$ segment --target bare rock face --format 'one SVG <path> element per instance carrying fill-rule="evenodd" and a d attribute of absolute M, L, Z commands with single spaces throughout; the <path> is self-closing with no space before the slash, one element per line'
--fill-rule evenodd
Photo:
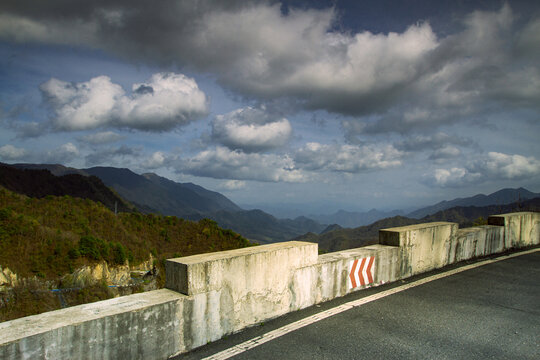
<path fill-rule="evenodd" d="M 84 266 L 78 269 L 71 275 L 73 278 L 73 285 L 82 287 L 96 284 L 103 281 L 108 285 L 118 285 L 123 286 L 129 284 L 130 276 L 130 269 L 128 265 L 124 265 L 113 267 L 109 267 L 106 262 L 99 262 L 101 263 Z"/>
<path fill-rule="evenodd" d="M 8 268 L 2 268 L 0 265 L 0 290 L 5 289 L 3 288 L 13 287 L 17 285 L 18 285 L 19 281 L 18 276 Z"/>
<path fill-rule="evenodd" d="M 125 286 L 130 285 L 132 279 L 131 272 L 140 272 L 145 273 L 151 271 L 153 267 L 153 259 L 151 255 L 149 260 L 131 268 L 128 263 L 118 266 L 110 266 L 104 261 L 96 264 L 84 266 L 78 269 L 70 275 L 72 278 L 72 287 L 81 287 L 93 285 L 104 281 L 108 285 Z"/>

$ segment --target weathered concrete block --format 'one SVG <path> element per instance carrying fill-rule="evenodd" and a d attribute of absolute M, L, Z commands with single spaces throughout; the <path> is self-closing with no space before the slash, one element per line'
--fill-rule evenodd
<path fill-rule="evenodd" d="M 421 224 L 379 230 L 379 243 L 384 245 L 399 246 L 401 259 L 400 274 L 402 278 L 445 266 L 449 263 L 449 256 L 451 244 L 456 235 L 458 228 L 458 224 L 447 222 L 435 222 L 431 223 Z"/>
<path fill-rule="evenodd" d="M 165 359 L 185 348 L 181 334 L 185 323 L 182 314 L 184 296 L 169 290 L 164 289 L 146 293 L 127 296 L 68 308 L 0 323 L 0 359 L 117 359 L 121 358 L 142 359 Z"/>
<path fill-rule="evenodd" d="M 465 260 L 497 253 L 504 251 L 504 228 L 499 226 L 487 225 L 474 227 L 463 229 L 459 229 L 455 238 L 455 241 L 452 241 L 449 256 L 449 263 L 454 263 Z"/>
<path fill-rule="evenodd" d="M 399 247 L 376 245 L 372 245 L 364 247 L 320 255 L 317 265 L 296 269 L 291 289 L 292 293 L 292 310 L 298 310 L 322 302 L 330 300 L 367 287 L 375 286 L 394 281 L 399 277 Z M 349 278 L 349 264 L 352 260 L 375 256 L 373 267 L 373 283 L 368 285 L 351 289 L 348 284 Z"/>
<path fill-rule="evenodd" d="M 197 347 L 249 326 L 284 314 L 291 311 L 291 299 L 293 292 L 290 288 L 294 271 L 299 268 L 316 264 L 318 257 L 318 244 L 294 241 L 283 243 L 278 243 L 215 253 L 204 254 L 167 260 L 166 267 L 166 287 L 190 295 L 184 305 L 184 317 L 189 321 L 184 330 L 184 338 L 187 348 Z"/>
<path fill-rule="evenodd" d="M 516 248 L 540 244 L 540 213 L 536 212 L 516 212 L 518 213 L 513 213 L 489 216 L 488 220 L 488 224 L 492 225 L 503 226 L 505 230 L 505 249 Z"/>
<path fill-rule="evenodd" d="M 192 295 L 222 289 L 226 287 L 237 294 L 262 291 L 266 289 L 280 288 L 284 278 L 293 269 L 315 264 L 318 256 L 318 245 L 314 243 L 291 241 L 292 242 L 277 243 L 233 250 L 169 259 L 166 263 L 166 287 L 180 292 L 187 295 Z"/>

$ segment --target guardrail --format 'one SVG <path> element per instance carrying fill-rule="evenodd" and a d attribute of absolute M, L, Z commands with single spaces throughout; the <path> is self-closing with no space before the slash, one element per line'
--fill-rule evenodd
<path fill-rule="evenodd" d="M 0 359 L 42 358 L 67 359 L 111 359 L 122 358 L 145 359 L 163 359 L 190 350 L 257 323 L 365 288 L 394 281 L 464 260 L 540 244 L 540 213 L 524 212 L 492 216 L 488 221 L 489 225 L 458 230 L 458 224 L 442 222 L 416 225 L 380 230 L 380 244 L 360 248 L 318 255 L 318 244 L 294 241 L 166 260 L 166 288 L 68 308 L 0 323 Z"/>

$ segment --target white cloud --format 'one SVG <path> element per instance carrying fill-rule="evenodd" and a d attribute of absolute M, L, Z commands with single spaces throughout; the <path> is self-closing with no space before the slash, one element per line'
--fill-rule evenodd
<path fill-rule="evenodd" d="M 18 148 L 10 144 L 7 144 L 0 147 L 0 158 L 5 161 L 18 160 L 19 160 L 25 157 L 28 153 L 25 149 L 21 148 Z"/>
<path fill-rule="evenodd" d="M 426 179 L 426 183 L 440 187 L 457 187 L 461 186 L 478 181 L 482 175 L 476 173 L 474 174 L 469 173 L 468 169 L 454 167 L 449 169 L 435 169 L 433 176 Z"/>
<path fill-rule="evenodd" d="M 243 180 L 254 180 L 268 182 L 304 182 L 308 180 L 307 175 L 300 170 L 296 169 L 293 159 L 286 155 L 282 156 L 274 154 L 245 153 L 238 150 L 231 150 L 221 146 L 204 151 L 190 158 L 179 160 L 176 165 L 177 172 L 199 176 L 220 179 Z"/>
<path fill-rule="evenodd" d="M 121 86 L 113 83 L 109 77 L 105 76 L 96 77 L 86 82 L 78 83 L 70 83 L 53 78 L 39 86 L 44 98 L 53 111 L 52 123 L 57 129 L 71 131 L 92 129 L 103 127 L 133 128 L 142 130 L 157 131 L 169 130 L 180 125 L 184 125 L 205 115 L 208 111 L 208 106 L 206 96 L 198 87 L 194 80 L 181 74 L 167 73 L 158 73 L 153 75 L 147 83 L 134 84 L 130 95 L 126 95 Z"/>
<path fill-rule="evenodd" d="M 79 156 L 79 150 L 73 143 L 69 142 L 51 150 L 47 151 L 43 153 L 36 153 L 35 156 L 40 162 L 47 163 L 54 163 L 65 164 L 69 163 L 74 160 Z"/>
<path fill-rule="evenodd" d="M 240 190 L 245 188 L 246 187 L 246 183 L 245 181 L 235 180 L 229 180 L 224 183 L 221 188 L 225 190 L 233 191 L 234 190 Z"/>
<path fill-rule="evenodd" d="M 11 145 L 10 144 L 0 147 L 0 159 L 13 161 L 14 160 L 23 160 L 28 162 L 49 163 L 55 163 L 66 164 L 76 159 L 80 154 L 78 148 L 73 143 L 69 142 L 50 150 L 44 150 L 40 151 L 34 150 L 27 150 L 22 148 L 18 148 Z"/>
<path fill-rule="evenodd" d="M 157 151 L 152 154 L 152 155 L 142 162 L 141 166 L 145 169 L 156 169 L 161 167 L 165 165 L 167 160 L 167 159 L 166 155 L 162 152 L 161 151 Z"/>
<path fill-rule="evenodd" d="M 533 157 L 527 157 L 515 154 L 511 155 L 495 152 L 490 152 L 462 168 L 436 169 L 432 175 L 426 176 L 425 181 L 427 184 L 441 187 L 459 187 L 467 185 L 471 183 L 481 183 L 489 181 L 504 180 L 519 180 L 537 177 L 540 175 L 540 161 Z"/>
<path fill-rule="evenodd" d="M 329 171 L 353 173 L 358 173 L 376 169 L 379 170 L 400 166 L 403 153 L 392 146 L 344 145 L 329 145 L 312 142 L 307 144 L 297 151 L 294 158 L 298 168 L 313 171 Z"/>
<path fill-rule="evenodd" d="M 444 37 L 438 37 L 429 23 L 419 22 L 398 33 L 351 32 L 338 30 L 339 6 L 320 10 L 291 8 L 284 14 L 279 3 L 263 2 L 227 2 L 208 0 L 175 3 L 173 7 L 167 2 L 144 6 L 118 1 L 72 5 L 52 0 L 44 6 L 36 2 L 35 6 L 12 5 L 3 12 L 0 30 L 0 38 L 24 42 L 62 43 L 100 48 L 136 62 L 166 65 L 189 66 L 202 72 L 214 74 L 219 82 L 247 96 L 265 100 L 286 98 L 309 109 L 320 109 L 357 116 L 374 115 L 380 118 L 364 127 L 366 132 L 406 132 L 425 127 L 437 127 L 444 123 L 464 121 L 480 111 L 498 111 L 493 104 L 500 106 L 538 107 L 540 76 L 538 61 L 538 17 L 533 16 L 529 23 L 519 23 L 508 4 L 502 6 L 499 11 L 477 11 L 465 16 L 460 30 Z M 118 113 L 116 126 L 156 129 L 170 128 L 176 123 L 163 111 L 157 111 L 157 119 L 146 121 L 146 114 L 157 109 L 146 107 L 145 99 L 127 101 Z M 104 122 L 96 108 L 95 118 L 78 122 L 74 125 L 59 124 L 69 129 L 94 125 Z M 197 115 L 203 107 L 198 99 L 192 103 Z M 114 94 L 114 87 L 102 85 L 107 89 Z M 168 97 L 161 103 L 171 104 Z"/>
<path fill-rule="evenodd" d="M 100 132 L 87 135 L 83 136 L 77 139 L 83 142 L 94 145 L 98 145 L 110 143 L 115 142 L 120 140 L 124 137 L 112 131 L 106 131 L 104 132 Z"/>
<path fill-rule="evenodd" d="M 286 118 L 276 118 L 267 113 L 265 108 L 257 109 L 249 107 L 233 111 L 224 115 L 220 115 L 216 116 L 212 123 L 212 138 L 233 150 L 240 149 L 247 152 L 268 150 L 281 147 L 289 141 L 292 133 L 292 128 L 289 122 Z"/>
<path fill-rule="evenodd" d="M 488 176 L 503 179 L 521 179 L 540 175 L 540 161 L 533 157 L 527 157 L 520 155 L 510 155 L 497 152 L 489 152 L 486 157 L 474 163 L 471 167 L 471 171 L 474 172 L 484 173 Z"/>

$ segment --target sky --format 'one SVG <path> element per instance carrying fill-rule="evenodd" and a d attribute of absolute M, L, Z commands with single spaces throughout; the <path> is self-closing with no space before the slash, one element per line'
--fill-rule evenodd
<path fill-rule="evenodd" d="M 127 0 L 79 1 L 3 0 L 0 4 L 0 162 L 58 163 L 79 168 L 98 166 L 126 167 L 138 173 L 153 172 L 179 182 L 191 182 L 222 193 L 241 206 L 310 214 L 328 214 L 340 209 L 351 211 L 409 209 L 447 199 L 490 193 L 506 187 L 523 187 L 540 193 L 540 1 L 395 0 L 321 1 L 159 1 Z"/>

